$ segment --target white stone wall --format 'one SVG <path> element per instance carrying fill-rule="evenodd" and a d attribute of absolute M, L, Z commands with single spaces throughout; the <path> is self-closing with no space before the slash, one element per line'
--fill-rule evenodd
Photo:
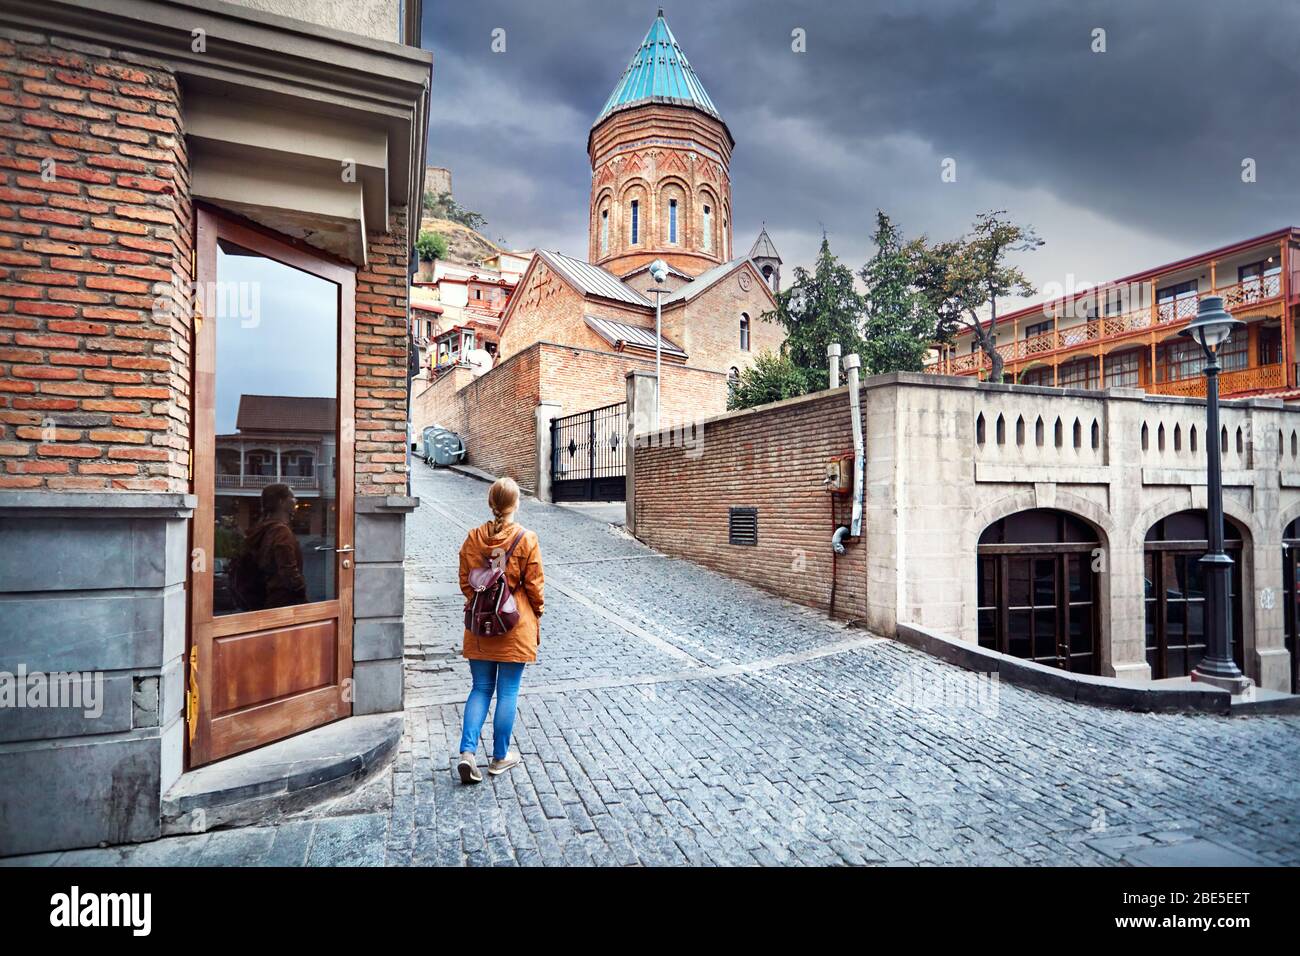
<path fill-rule="evenodd" d="M 399 42 L 399 0 L 229 0 L 235 4 L 383 41 Z"/>
<path fill-rule="evenodd" d="M 1102 639 L 1102 674 L 1144 680 L 1150 676 L 1144 653 L 1143 556 L 1146 532 L 1161 517 L 1206 505 L 1204 404 L 1197 400 L 1154 397 L 1130 388 L 1095 392 L 978 383 L 973 379 L 900 373 L 868 379 L 863 385 L 867 453 L 866 522 L 870 626 L 889 634 L 899 621 L 922 625 L 972 642 L 976 640 L 976 547 L 981 532 L 997 519 L 1030 508 L 1055 508 L 1083 517 L 1098 530 L 1105 554 L 1099 597 Z M 1300 435 L 1300 411 L 1271 398 L 1223 403 L 1221 420 L 1230 438 L 1223 456 L 1226 513 L 1246 530 L 1243 575 L 1243 625 L 1247 671 L 1262 687 L 1289 690 L 1289 658 L 1284 647 L 1281 540 L 1284 527 L 1300 514 L 1300 463 L 1291 434 Z M 982 414 L 984 441 L 977 439 Z"/>

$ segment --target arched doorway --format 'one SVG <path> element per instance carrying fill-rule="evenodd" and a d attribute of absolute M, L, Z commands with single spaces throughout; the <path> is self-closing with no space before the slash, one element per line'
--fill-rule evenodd
<path fill-rule="evenodd" d="M 1207 594 L 1200 560 L 1208 550 L 1206 511 L 1195 510 L 1180 512 L 1157 521 L 1147 532 L 1144 550 L 1146 656 L 1153 679 L 1183 677 L 1191 673 L 1206 651 Z M 1243 532 L 1231 519 L 1224 518 L 1224 549 L 1233 561 L 1230 577 L 1232 653 L 1238 667 L 1244 671 L 1242 612 L 1239 597 L 1242 587 Z"/>
<path fill-rule="evenodd" d="M 1300 693 L 1300 661 L 1297 654 L 1297 631 L 1300 627 L 1300 577 L 1300 519 L 1293 521 L 1283 530 L 1283 580 L 1285 631 L 1285 646 L 1290 656 L 1290 693 Z"/>
<path fill-rule="evenodd" d="M 978 638 L 981 646 L 1073 672 L 1097 675 L 1100 669 L 1098 584 L 1094 555 L 1101 546 L 1098 533 L 1082 519 L 1067 513 L 1044 508 L 1015 513 L 988 526 L 980 536 L 978 547 Z"/>

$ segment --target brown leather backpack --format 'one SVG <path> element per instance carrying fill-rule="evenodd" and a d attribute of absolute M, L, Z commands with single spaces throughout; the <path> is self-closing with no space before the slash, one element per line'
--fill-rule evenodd
<path fill-rule="evenodd" d="M 513 628 L 518 622 L 520 614 L 506 576 L 506 567 L 516 547 L 527 532 L 521 529 L 498 564 L 490 557 L 485 560 L 485 566 L 471 569 L 468 574 L 468 583 L 475 593 L 466 603 L 464 615 L 466 630 L 477 636 L 484 637 L 501 636 Z"/>

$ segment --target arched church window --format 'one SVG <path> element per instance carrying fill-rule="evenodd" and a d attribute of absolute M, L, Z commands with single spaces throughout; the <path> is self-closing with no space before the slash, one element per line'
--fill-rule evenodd
<path fill-rule="evenodd" d="M 710 251 L 712 247 L 711 216 L 711 210 L 708 205 L 704 205 L 702 212 L 703 238 L 702 247 L 705 251 Z"/>
<path fill-rule="evenodd" d="M 600 249 L 602 254 L 608 253 L 609 235 L 609 210 L 604 208 L 601 212 L 600 237 Z"/>
<path fill-rule="evenodd" d="M 639 238 L 639 201 L 632 200 L 630 206 L 631 224 L 630 241 L 633 245 L 638 244 Z"/>
<path fill-rule="evenodd" d="M 747 351 L 750 349 L 750 319 L 747 313 L 742 312 L 740 320 L 740 349 Z"/>
<path fill-rule="evenodd" d="M 669 243 L 677 243 L 677 213 L 678 205 L 676 199 L 669 199 Z"/>

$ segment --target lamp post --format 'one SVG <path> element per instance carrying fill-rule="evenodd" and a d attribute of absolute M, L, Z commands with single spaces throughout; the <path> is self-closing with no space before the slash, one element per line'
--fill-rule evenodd
<path fill-rule="evenodd" d="M 1253 684 L 1237 667 L 1233 658 L 1231 640 L 1230 575 L 1233 562 L 1223 549 L 1224 533 L 1221 449 L 1219 414 L 1218 377 L 1220 370 L 1217 355 L 1219 348 L 1243 323 L 1224 310 L 1222 296 L 1207 296 L 1199 300 L 1197 318 L 1179 333 L 1196 341 L 1202 348 L 1207 361 L 1204 371 L 1207 379 L 1207 465 L 1208 552 L 1200 560 L 1204 578 L 1208 583 L 1209 616 L 1206 653 L 1191 673 L 1192 680 L 1212 684 L 1239 695 Z"/>
<path fill-rule="evenodd" d="M 656 373 L 655 377 L 656 385 L 655 420 L 657 425 L 659 418 L 660 397 L 661 391 L 661 302 L 662 296 L 666 291 L 661 285 L 666 279 L 669 267 L 663 259 L 656 259 L 649 266 L 650 273 L 656 283 L 656 287 L 645 290 L 649 293 L 655 294 L 656 310 L 656 340 L 655 344 L 656 364 Z"/>

